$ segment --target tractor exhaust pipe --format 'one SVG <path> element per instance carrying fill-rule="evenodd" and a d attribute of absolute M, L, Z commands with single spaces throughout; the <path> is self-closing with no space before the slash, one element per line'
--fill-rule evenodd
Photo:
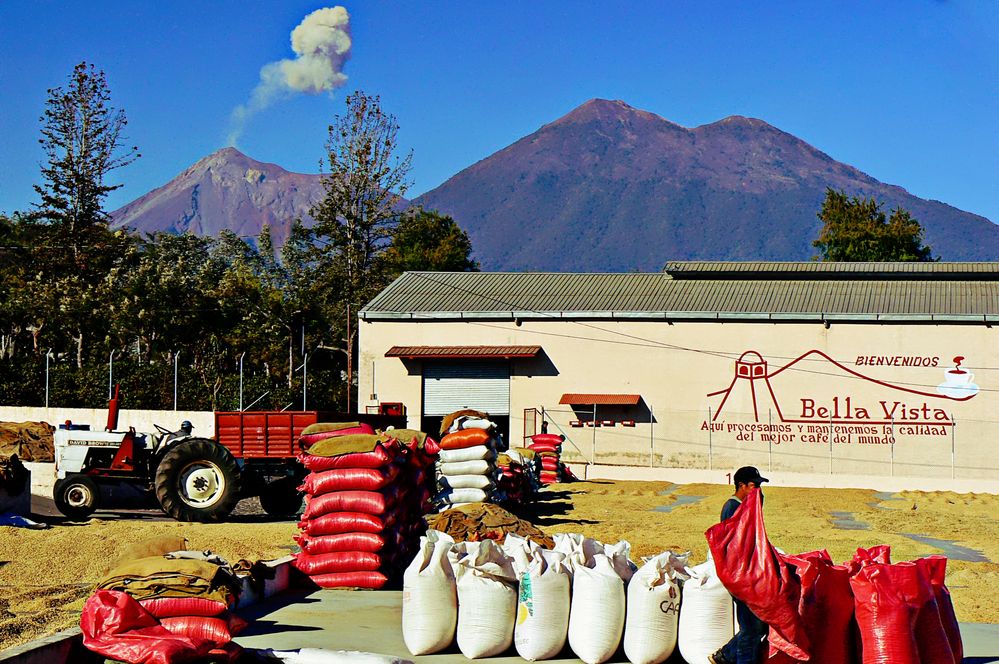
<path fill-rule="evenodd" d="M 113 396 L 108 403 L 108 417 L 106 431 L 113 431 L 117 428 L 119 412 L 119 385 L 115 384 L 114 389 Z"/>

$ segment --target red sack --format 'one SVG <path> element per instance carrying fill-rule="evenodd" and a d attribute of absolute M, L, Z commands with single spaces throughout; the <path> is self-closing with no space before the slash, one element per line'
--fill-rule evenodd
<path fill-rule="evenodd" d="M 209 617 L 218 616 L 228 611 L 228 606 L 223 601 L 194 597 L 161 597 L 138 601 L 140 605 L 155 617 L 159 619 L 180 616 L 200 616 Z"/>
<path fill-rule="evenodd" d="M 857 661 L 858 647 L 855 641 L 854 598 L 850 585 L 849 572 L 845 566 L 834 566 L 828 552 L 821 550 L 790 556 L 782 556 L 785 561 L 795 568 L 801 584 L 801 592 L 798 609 L 802 622 L 811 640 L 810 659 L 817 664 L 853 664 Z M 797 661 L 783 652 L 779 651 L 767 659 L 768 664 L 791 664 Z"/>
<path fill-rule="evenodd" d="M 383 549 L 386 544 L 386 537 L 382 534 L 359 532 L 349 532 L 333 535 L 309 536 L 299 533 L 295 538 L 303 552 L 310 555 L 317 555 L 330 553 L 354 551 L 377 552 Z"/>
<path fill-rule="evenodd" d="M 533 444 L 544 444 L 544 443 L 556 445 L 561 445 L 564 439 L 563 436 L 557 434 L 543 433 L 541 434 L 536 434 L 530 437 Z"/>
<path fill-rule="evenodd" d="M 489 444 L 493 436 L 487 431 L 482 429 L 464 429 L 445 435 L 440 442 L 440 448 L 447 450 L 453 450 Z"/>
<path fill-rule="evenodd" d="M 359 532 L 376 533 L 381 533 L 394 522 L 394 514 L 380 516 L 357 512 L 338 512 L 324 515 L 313 519 L 299 521 L 299 528 L 306 534 L 312 536 Z"/>
<path fill-rule="evenodd" d="M 955 664 L 954 655 L 951 648 L 947 633 L 944 629 L 934 592 L 929 579 L 925 564 L 918 561 L 896 563 L 895 567 L 915 568 L 915 582 L 902 587 L 907 600 L 916 612 L 914 631 L 920 661 L 924 664 Z"/>
<path fill-rule="evenodd" d="M 395 505 L 398 492 L 397 487 L 391 487 L 381 492 L 369 491 L 337 491 L 314 496 L 305 496 L 306 506 L 301 519 L 308 520 L 336 512 L 359 512 L 376 515 L 385 514 Z"/>
<path fill-rule="evenodd" d="M 399 471 L 398 465 L 393 464 L 380 468 L 343 468 L 310 473 L 305 479 L 299 490 L 309 495 L 316 496 L 335 491 L 347 491 L 351 490 L 376 491 L 383 488 L 394 480 Z"/>
<path fill-rule="evenodd" d="M 769 639 L 772 655 L 775 648 L 800 661 L 809 661 L 809 640 L 797 610 L 801 592 L 800 582 L 767 539 L 763 517 L 760 489 L 753 489 L 732 517 L 708 529 L 705 534 L 716 565 L 719 578 L 730 593 L 748 606 L 758 618 L 770 626 Z"/>
<path fill-rule="evenodd" d="M 382 565 L 383 561 L 380 555 L 375 553 L 356 551 L 348 551 L 316 555 L 298 554 L 293 561 L 295 568 L 309 576 L 314 576 L 322 574 L 365 571 L 377 571 Z"/>
<path fill-rule="evenodd" d="M 381 468 L 392 463 L 397 456 L 397 450 L 378 443 L 372 451 L 352 453 L 331 457 L 311 455 L 304 452 L 298 454 L 297 459 L 309 470 L 315 472 L 345 468 Z"/>
<path fill-rule="evenodd" d="M 306 448 L 319 441 L 330 438 L 348 435 L 361 434 L 373 435 L 375 432 L 371 426 L 365 423 L 360 423 L 359 426 L 333 431 L 320 432 L 302 435 L 299 440 L 300 446 Z"/>
<path fill-rule="evenodd" d="M 554 471 L 541 470 L 540 475 L 540 481 L 545 484 L 557 483 L 559 480 L 558 473 Z"/>
<path fill-rule="evenodd" d="M 554 445 L 546 443 L 536 443 L 529 446 L 529 448 L 539 454 L 550 454 L 559 455 L 561 451 L 561 445 Z"/>
<path fill-rule="evenodd" d="M 232 638 L 246 627 L 248 623 L 234 614 L 229 614 L 223 617 L 182 616 L 162 618 L 160 623 L 174 634 L 194 639 L 201 639 L 209 641 L 217 645 L 227 644 Z"/>
<path fill-rule="evenodd" d="M 958 623 L 949 591 L 946 587 L 945 582 L 947 557 L 942 556 L 931 556 L 916 560 L 917 564 L 921 564 L 932 589 L 937 605 L 942 626 L 947 636 L 951 651 L 955 662 L 961 662 L 963 658 L 963 644 Z"/>
<path fill-rule="evenodd" d="M 557 471 L 559 466 L 559 462 L 557 458 L 543 457 L 542 460 L 542 466 L 544 470 L 553 471 Z"/>
<path fill-rule="evenodd" d="M 214 648 L 212 641 L 176 635 L 162 625 L 132 597 L 121 591 L 98 590 L 85 602 L 80 621 L 84 647 L 108 658 L 139 664 L 172 664 L 197 661 L 207 656 Z"/>
<path fill-rule="evenodd" d="M 379 571 L 362 571 L 360 572 L 334 573 L 317 575 L 309 577 L 317 586 L 324 588 L 333 588 L 350 587 L 374 589 L 381 589 L 387 581 L 387 577 Z"/>
<path fill-rule="evenodd" d="M 855 599 L 856 618 L 861 634 L 863 664 L 920 664 L 919 652 L 914 633 L 916 612 L 907 599 L 902 586 L 919 583 L 915 565 L 909 568 L 876 563 L 861 566 L 850 580 Z"/>
<path fill-rule="evenodd" d="M 436 461 L 441 448 L 438 443 L 428 436 L 421 448 L 418 441 L 415 437 L 410 441 L 401 444 L 410 451 L 407 460 L 407 464 L 411 467 L 421 469 L 425 469 L 431 467 Z"/>

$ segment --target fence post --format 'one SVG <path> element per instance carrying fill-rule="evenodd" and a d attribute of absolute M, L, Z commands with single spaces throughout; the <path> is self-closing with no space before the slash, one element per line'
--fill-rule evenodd
<path fill-rule="evenodd" d="M 712 413 L 710 405 L 708 408 L 708 421 L 709 425 L 708 429 L 709 433 L 709 447 L 708 451 L 709 465 L 709 471 L 713 469 L 713 465 L 712 432 Z"/>
<path fill-rule="evenodd" d="M 770 434 L 770 438 L 768 440 L 768 471 L 772 471 L 772 443 L 774 434 L 772 424 L 772 409 L 768 408 L 768 422 Z"/>
<path fill-rule="evenodd" d="M 49 405 L 49 365 L 50 359 L 52 352 L 51 348 L 46 352 L 45 363 L 45 408 L 48 409 Z"/>
<path fill-rule="evenodd" d="M 649 406 L 650 416 L 650 468 L 654 467 L 654 418 L 653 409 L 651 405 Z"/>
<path fill-rule="evenodd" d="M 951 413 L 952 428 L 951 443 L 951 478 L 954 479 L 955 477 L 956 445 L 955 437 L 956 429 L 956 420 Z"/>
<path fill-rule="evenodd" d="M 591 464 L 595 464 L 596 460 L 595 454 L 596 444 L 596 438 L 597 422 L 596 417 L 597 411 L 596 404 L 593 404 L 592 422 L 591 420 L 592 428 L 591 457 Z"/>
<path fill-rule="evenodd" d="M 832 475 L 833 467 L 833 448 L 832 450 L 833 442 L 833 421 L 832 414 L 830 414 L 830 420 L 828 436 L 829 450 L 829 475 Z"/>
<path fill-rule="evenodd" d="M 244 352 L 240 355 L 239 362 L 239 411 L 242 412 L 243 410 L 243 361 L 246 353 Z"/>
<path fill-rule="evenodd" d="M 179 359 L 180 351 L 176 351 L 174 355 L 174 397 L 173 410 L 177 412 L 178 392 L 178 363 Z"/>
<path fill-rule="evenodd" d="M 895 439 L 894 424 L 894 417 L 892 414 L 891 421 L 891 431 L 890 454 L 890 476 L 893 477 L 894 475 L 894 443 Z"/>
<path fill-rule="evenodd" d="M 303 411 L 307 410 L 307 369 L 308 353 L 303 353 Z M 348 390 L 351 388 L 348 384 Z M 304 336 L 304 329 L 303 331 L 303 338 Z"/>

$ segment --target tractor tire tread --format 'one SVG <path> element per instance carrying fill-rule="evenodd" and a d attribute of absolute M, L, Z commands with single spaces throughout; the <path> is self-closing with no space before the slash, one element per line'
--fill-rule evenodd
<path fill-rule="evenodd" d="M 240 497 L 240 472 L 238 464 L 228 449 L 212 440 L 195 438 L 180 442 L 166 452 L 156 468 L 154 485 L 156 497 L 165 513 L 179 521 L 188 522 L 219 522 L 224 520 L 233 510 Z M 184 502 L 180 495 L 177 475 L 186 464 L 198 460 L 206 460 L 214 464 L 224 476 L 225 482 L 224 494 L 219 501 L 207 508 L 196 508 Z"/>

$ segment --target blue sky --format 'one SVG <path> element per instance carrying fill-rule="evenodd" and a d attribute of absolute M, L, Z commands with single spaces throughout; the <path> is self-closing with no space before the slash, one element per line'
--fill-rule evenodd
<path fill-rule="evenodd" d="M 737 114 L 760 118 L 883 181 L 999 221 L 999 1 L 795 2 L 398 2 L 343 2 L 350 13 L 354 52 L 344 68 L 348 84 L 331 95 L 299 95 L 279 101 L 251 119 L 238 146 L 251 157 L 302 172 L 317 172 L 329 123 L 348 91 L 358 88 L 381 95 L 384 108 L 399 119 L 401 145 L 414 150 L 413 196 L 594 97 L 618 99 L 690 127 Z M 308 13 L 333 2 L 204 2 L 4 0 L 0 10 L 0 212 L 24 209 L 36 199 L 30 185 L 38 180 L 38 124 L 47 88 L 64 83 L 74 64 L 85 58 L 106 71 L 115 101 L 129 114 L 129 140 L 139 146 L 144 157 L 113 177 L 126 186 L 111 196 L 106 207 L 113 209 L 168 181 L 196 160 L 225 145 L 233 109 L 246 101 L 265 63 L 292 56 L 288 35 Z"/>

